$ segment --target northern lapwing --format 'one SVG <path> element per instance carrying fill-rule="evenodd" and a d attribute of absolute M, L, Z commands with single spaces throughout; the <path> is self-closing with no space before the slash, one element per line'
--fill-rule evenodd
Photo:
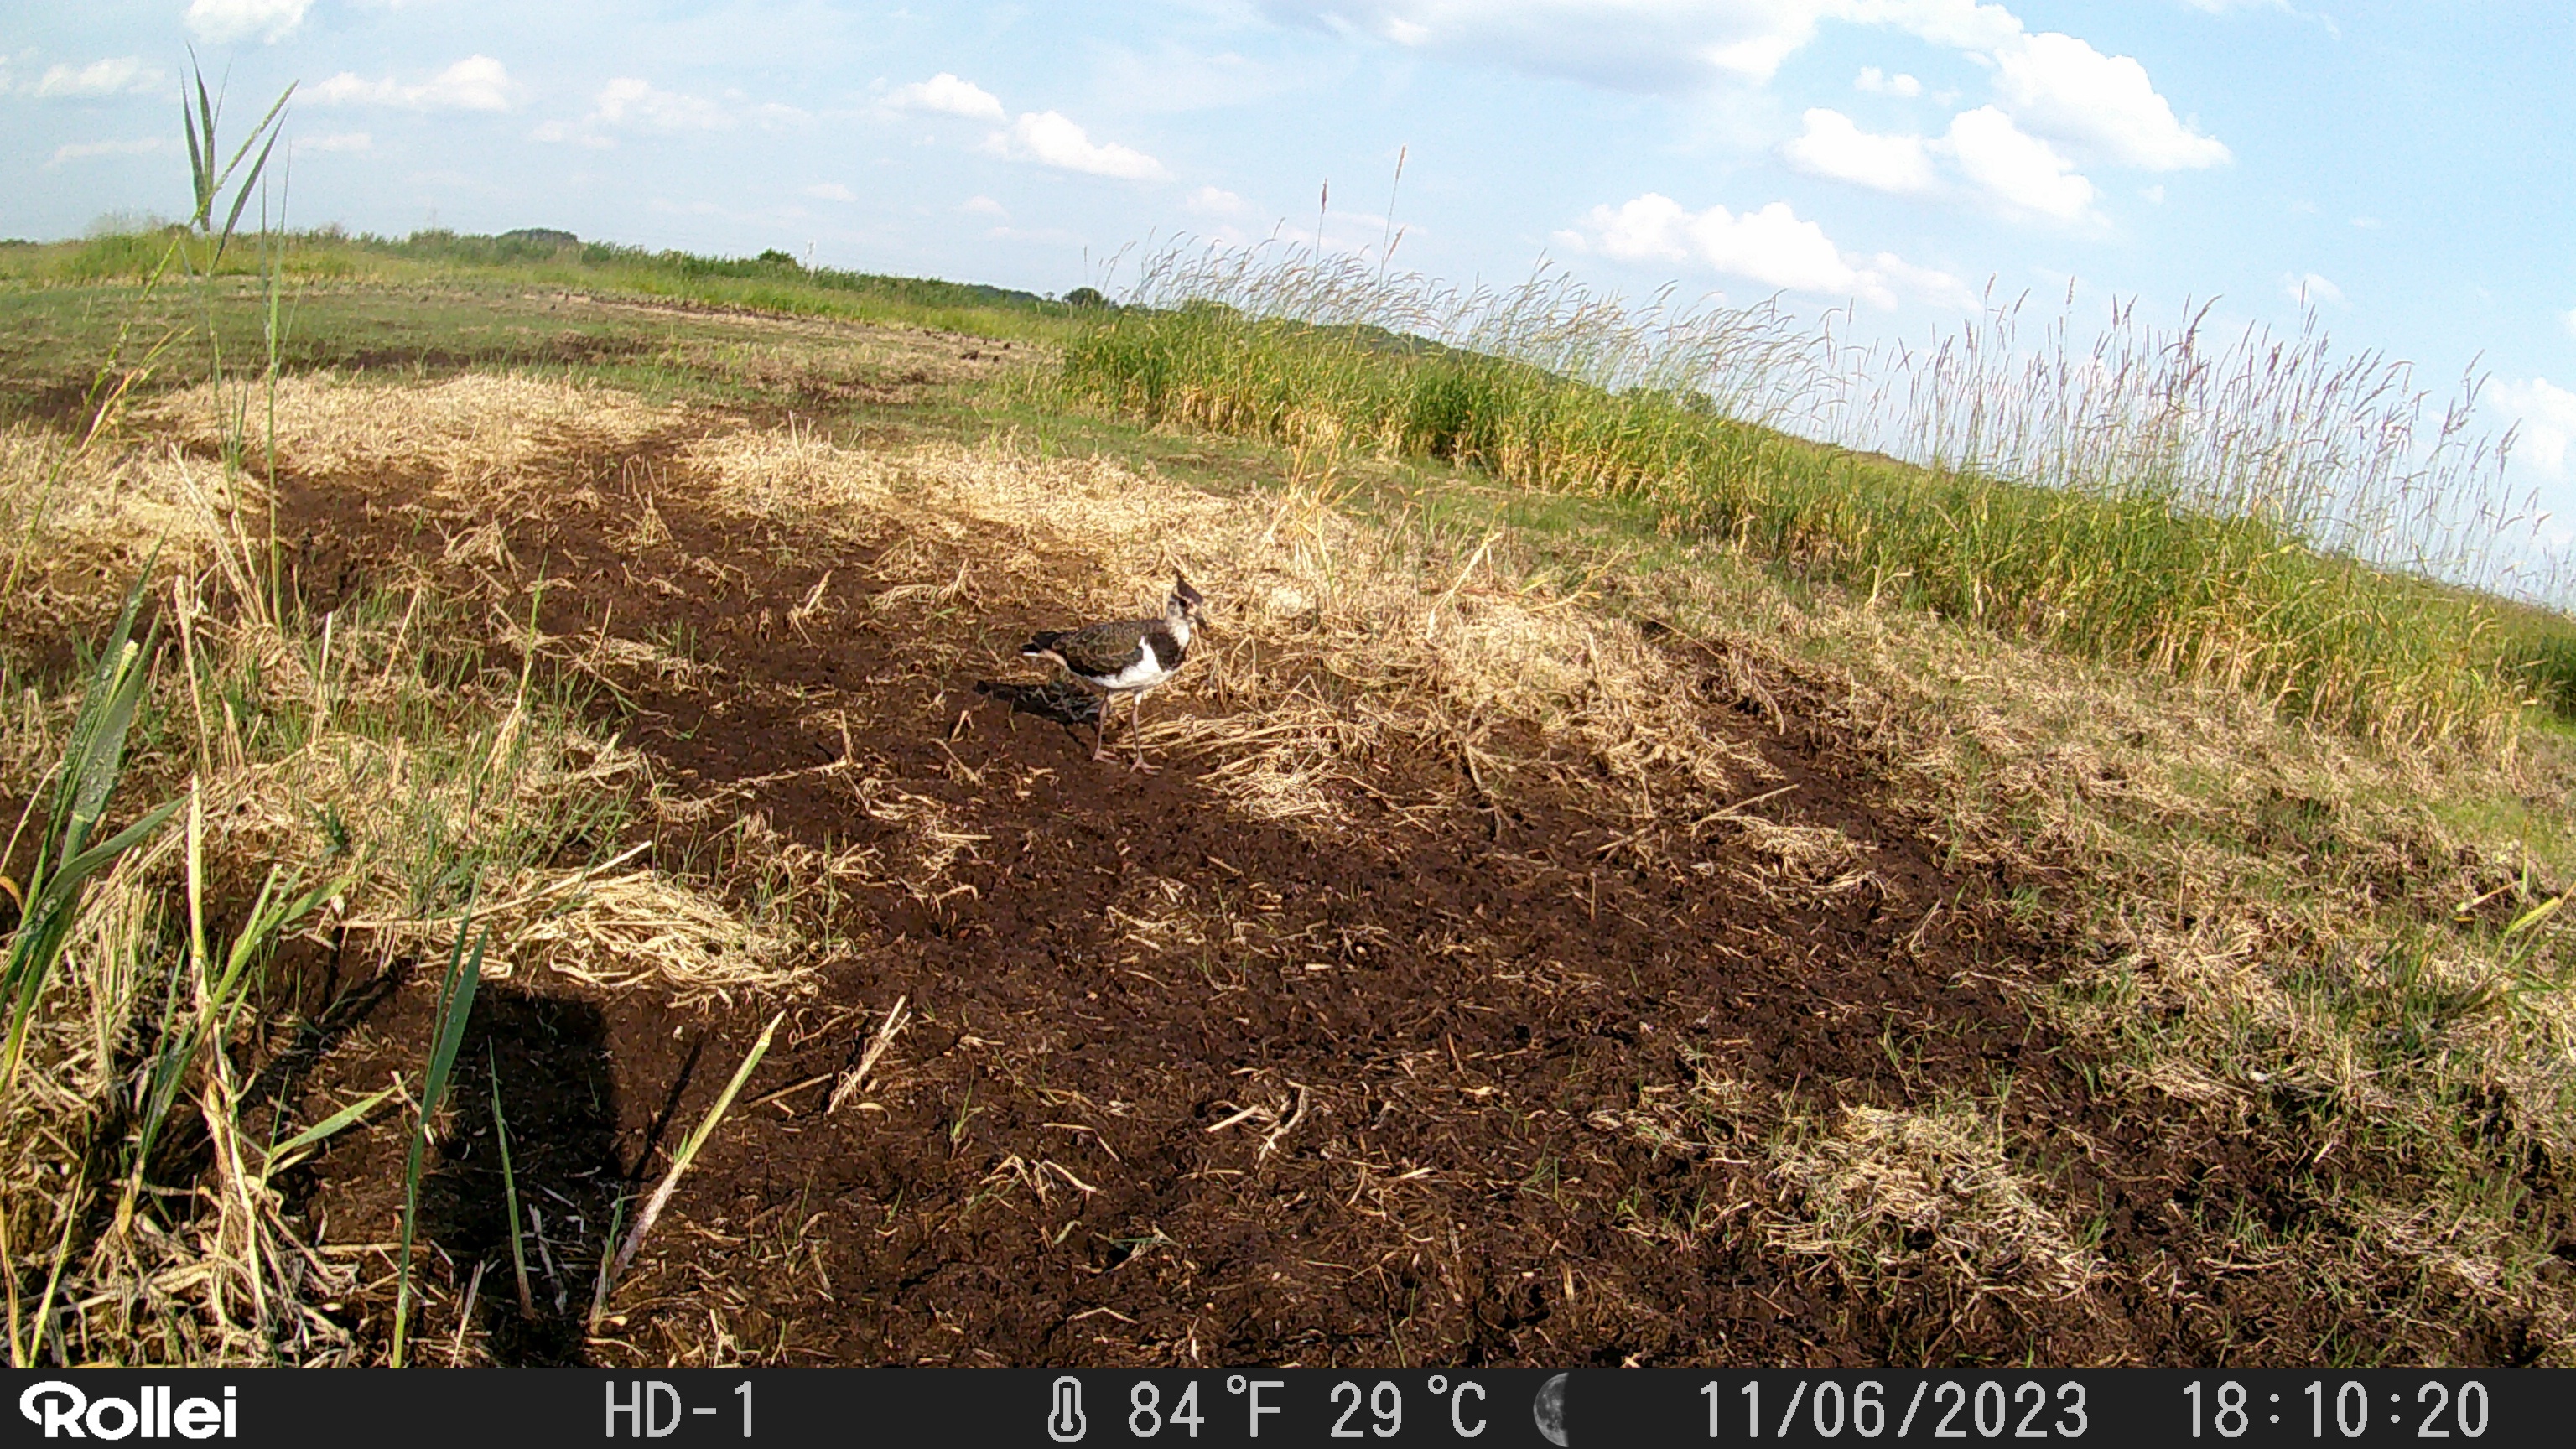
<path fill-rule="evenodd" d="M 1131 696 L 1130 739 L 1135 739 L 1142 694 L 1171 677 L 1182 666 L 1206 599 L 1178 574 L 1164 614 L 1157 618 L 1098 623 L 1067 631 L 1042 632 L 1023 647 L 1022 656 L 1059 663 L 1076 683 L 1103 696 L 1093 760 L 1110 760 L 1105 743 L 1107 723 L 1119 696 Z M 1131 771 L 1153 772 L 1144 760 L 1140 739 Z"/>

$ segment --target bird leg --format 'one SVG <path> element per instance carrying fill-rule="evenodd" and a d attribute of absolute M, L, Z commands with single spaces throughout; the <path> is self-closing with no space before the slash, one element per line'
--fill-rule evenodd
<path fill-rule="evenodd" d="M 1146 763 L 1139 732 L 1143 694 L 1140 690 L 1131 706 L 1130 717 L 1130 735 L 1135 754 L 1134 761 L 1130 768 L 1130 773 L 1157 773 L 1157 768 Z"/>
<path fill-rule="evenodd" d="M 1107 752 L 1105 742 L 1106 726 L 1113 711 L 1117 694 L 1113 692 L 1104 692 L 1100 713 L 1096 723 L 1096 738 L 1095 751 L 1092 757 L 1094 761 L 1107 761 L 1115 758 Z"/>

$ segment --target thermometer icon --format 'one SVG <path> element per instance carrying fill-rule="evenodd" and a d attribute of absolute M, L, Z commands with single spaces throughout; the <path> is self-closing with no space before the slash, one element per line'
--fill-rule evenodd
<path fill-rule="evenodd" d="M 1087 1431 L 1087 1423 L 1082 1404 L 1082 1386 L 1079 1379 L 1071 1375 L 1063 1375 L 1054 1380 L 1051 1391 L 1051 1402 L 1046 1424 L 1048 1434 L 1055 1442 L 1068 1444 L 1080 1441 Z"/>

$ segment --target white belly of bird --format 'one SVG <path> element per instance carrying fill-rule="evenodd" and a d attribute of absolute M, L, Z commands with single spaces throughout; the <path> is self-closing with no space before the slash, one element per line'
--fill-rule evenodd
<path fill-rule="evenodd" d="M 1116 691 L 1141 690 L 1159 684 L 1172 672 L 1163 666 L 1149 640 L 1140 640 L 1138 644 L 1139 655 L 1136 661 L 1114 674 L 1099 678 L 1097 682 L 1105 689 Z"/>

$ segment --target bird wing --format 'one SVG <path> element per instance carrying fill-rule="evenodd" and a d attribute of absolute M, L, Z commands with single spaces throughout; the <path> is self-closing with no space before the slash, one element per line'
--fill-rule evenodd
<path fill-rule="evenodd" d="M 1092 625 L 1061 636 L 1054 642 L 1054 650 L 1076 673 L 1098 677 L 1113 676 L 1142 662 L 1141 642 L 1151 621 L 1125 621 Z"/>

